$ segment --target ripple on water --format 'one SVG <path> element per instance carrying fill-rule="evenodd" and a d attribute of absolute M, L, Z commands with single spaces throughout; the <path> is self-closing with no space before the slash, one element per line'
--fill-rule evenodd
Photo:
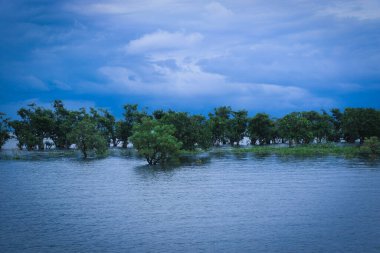
<path fill-rule="evenodd" d="M 0 252 L 120 252 L 173 251 L 272 252 L 380 252 L 380 246 L 380 166 L 378 160 L 350 159 L 331 157 L 317 157 L 311 158 L 244 155 L 212 155 L 187 160 L 185 164 L 165 168 L 145 166 L 145 162 L 137 159 L 112 157 L 100 160 L 81 161 L 76 159 L 50 159 L 46 161 L 0 161 Z"/>

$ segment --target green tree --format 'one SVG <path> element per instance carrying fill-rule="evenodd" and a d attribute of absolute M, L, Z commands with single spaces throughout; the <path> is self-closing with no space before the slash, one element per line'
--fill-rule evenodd
<path fill-rule="evenodd" d="M 37 149 L 44 149 L 44 138 L 49 138 L 53 135 L 54 127 L 54 116 L 52 111 L 41 107 L 37 107 L 35 104 L 31 104 L 26 108 L 22 108 L 18 111 L 18 115 L 21 117 L 21 121 L 15 121 L 11 122 L 11 125 L 14 129 L 14 133 L 19 142 L 19 149 L 24 145 L 26 146 L 28 150 Z"/>
<path fill-rule="evenodd" d="M 342 122 L 343 114 L 338 108 L 334 108 L 329 111 L 331 112 L 330 121 L 332 122 L 333 126 L 333 131 L 331 135 L 329 137 L 329 141 L 339 142 L 343 136 L 342 127 Z"/>
<path fill-rule="evenodd" d="M 295 112 L 288 114 L 279 120 L 279 129 L 281 136 L 287 139 L 289 143 L 289 146 L 292 146 L 294 140 L 297 143 L 308 143 L 308 142 L 312 137 L 311 124 L 306 118 L 302 116 L 302 113 L 298 112 Z"/>
<path fill-rule="evenodd" d="M 254 145 L 258 140 L 260 145 L 265 144 L 263 143 L 270 144 L 270 141 L 274 138 L 275 134 L 275 124 L 273 120 L 271 120 L 269 115 L 265 113 L 257 113 L 254 117 L 249 120 L 248 129 L 247 127 L 248 132 L 248 136 L 249 136 L 253 145 Z"/>
<path fill-rule="evenodd" d="M 122 121 L 118 121 L 116 124 L 116 135 L 118 140 L 123 142 L 122 143 L 123 147 L 126 148 L 128 143 L 129 138 L 132 134 L 133 126 L 138 123 L 142 123 L 141 122 L 143 118 L 148 116 L 146 112 L 144 111 L 139 111 L 138 109 L 138 105 L 136 104 L 127 104 L 125 105 L 124 106 L 124 120 Z"/>
<path fill-rule="evenodd" d="M 160 109 L 159 110 L 155 110 L 152 114 L 154 118 L 154 119 L 159 120 L 164 117 L 164 116 L 166 113 L 164 110 Z"/>
<path fill-rule="evenodd" d="M 369 138 L 365 138 L 364 143 L 360 148 L 361 149 L 361 153 L 374 155 L 379 154 L 380 154 L 380 141 L 378 137 L 374 136 L 373 136 Z"/>
<path fill-rule="evenodd" d="M 177 140 L 174 135 L 175 133 L 175 127 L 171 125 L 166 125 L 156 120 L 148 118 L 144 118 L 141 123 L 134 126 L 133 130 L 133 134 L 130 138 L 133 144 L 134 148 L 136 148 L 139 154 L 143 156 L 147 161 L 149 165 L 155 165 L 159 163 L 165 163 L 171 157 L 175 156 L 178 152 L 181 147 L 182 143 Z"/>
<path fill-rule="evenodd" d="M 228 139 L 227 135 L 228 127 L 228 122 L 232 115 L 232 111 L 231 107 L 223 106 L 224 107 L 219 107 L 214 109 L 214 113 L 209 113 L 209 123 L 212 135 L 212 140 L 213 144 L 215 144 L 219 145 L 220 143 L 225 144 L 227 143 Z"/>
<path fill-rule="evenodd" d="M 346 108 L 343 114 L 342 121 L 342 129 L 344 137 L 347 142 L 353 142 L 357 139 L 360 139 L 360 142 L 363 143 L 365 138 L 368 138 L 374 136 L 380 137 L 380 111 L 370 108 Z"/>
<path fill-rule="evenodd" d="M 112 142 L 112 144 L 115 148 L 117 146 L 119 142 L 117 139 L 116 128 L 116 124 L 115 117 L 109 112 L 105 109 L 101 109 L 97 110 L 91 107 L 90 111 L 93 118 L 97 123 L 97 127 L 99 131 L 100 131 L 107 141 L 109 146 Z"/>
<path fill-rule="evenodd" d="M 10 131 L 9 118 L 6 118 L 4 113 L 1 113 L 0 111 L 0 150 L 2 147 L 6 142 L 8 140 L 11 138 L 10 133 L 9 135 Z"/>
<path fill-rule="evenodd" d="M 54 143 L 56 147 L 57 148 L 62 149 L 66 148 L 65 149 L 69 148 L 70 144 L 69 140 L 68 139 L 67 134 L 72 131 L 76 118 L 76 113 L 65 108 L 63 102 L 60 100 L 56 100 L 53 102 L 53 106 L 54 110 L 53 109 L 54 117 L 54 125 L 53 130 L 51 136 L 50 136 Z"/>
<path fill-rule="evenodd" d="M 227 121 L 227 127 L 226 136 L 229 141 L 230 145 L 233 146 L 235 145 L 239 146 L 239 142 L 243 139 L 246 133 L 247 126 L 248 122 L 248 112 L 244 110 L 240 110 L 238 111 L 232 111 L 231 114 L 232 117 Z"/>
<path fill-rule="evenodd" d="M 303 112 L 301 113 L 303 117 L 307 119 L 310 123 L 311 137 L 313 139 L 306 139 L 305 142 L 308 143 L 314 139 L 316 139 L 319 144 L 323 140 L 327 140 L 328 136 L 330 136 L 333 134 L 334 128 L 333 124 L 332 124 L 330 116 L 326 113 L 321 114 L 315 111 L 306 111 L 308 112 Z"/>
<path fill-rule="evenodd" d="M 196 147 L 199 147 L 207 149 L 211 146 L 211 133 L 209 130 L 207 121 L 204 116 L 198 115 L 191 116 L 187 113 L 183 112 L 178 112 L 171 111 L 164 113 L 160 120 L 161 122 L 167 125 L 173 125 L 176 130 L 174 135 L 178 140 L 182 142 L 182 148 L 186 150 L 195 150 Z"/>
<path fill-rule="evenodd" d="M 210 127 L 209 128 L 210 125 L 208 121 L 204 116 L 200 115 L 193 115 L 190 117 L 192 132 L 193 137 L 194 135 L 194 139 L 196 144 L 194 145 L 203 149 L 208 149 L 213 145 L 212 138 L 212 133 Z"/>
<path fill-rule="evenodd" d="M 97 126 L 97 122 L 87 114 L 80 113 L 78 120 L 75 124 L 72 131 L 68 135 L 69 140 L 80 150 L 85 158 L 87 158 L 90 151 L 94 151 L 98 155 L 102 155 L 106 153 L 108 147 L 107 145 L 107 141 L 102 133 L 98 130 Z"/>

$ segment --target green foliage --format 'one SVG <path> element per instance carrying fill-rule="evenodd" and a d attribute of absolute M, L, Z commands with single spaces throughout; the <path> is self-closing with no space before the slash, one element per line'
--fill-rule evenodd
<path fill-rule="evenodd" d="M 70 143 L 68 139 L 67 134 L 72 131 L 76 118 L 76 113 L 68 110 L 65 108 L 63 102 L 60 100 L 56 100 L 53 102 L 54 114 L 54 128 L 52 133 L 50 137 L 53 141 L 56 147 L 57 148 L 61 149 L 65 149 L 69 148 L 70 144 Z"/>
<path fill-rule="evenodd" d="M 330 121 L 332 122 L 333 126 L 333 131 L 332 133 L 328 138 L 329 141 L 339 142 L 343 136 L 342 129 L 342 123 L 343 113 L 337 108 L 332 108 L 331 111 Z"/>
<path fill-rule="evenodd" d="M 239 146 L 239 142 L 243 139 L 246 133 L 247 126 L 248 122 L 248 112 L 244 110 L 239 110 L 241 111 L 232 111 L 231 113 L 232 117 L 227 121 L 227 127 L 226 136 L 229 141 L 230 145 L 233 146 L 235 145 Z"/>
<path fill-rule="evenodd" d="M 258 140 L 260 145 L 261 145 L 265 143 L 270 145 L 270 141 L 275 138 L 275 123 L 274 121 L 270 119 L 269 115 L 264 113 L 259 113 L 249 120 L 248 129 L 247 127 L 248 136 L 249 136 L 251 140 L 251 144 L 255 145 L 255 144 Z"/>
<path fill-rule="evenodd" d="M 369 108 L 346 108 L 343 115 L 342 120 L 342 129 L 344 137 L 347 142 L 353 142 L 357 139 L 360 139 L 360 142 L 363 143 L 365 138 L 370 138 L 368 137 L 375 136 L 380 137 L 380 112 L 377 110 Z"/>
<path fill-rule="evenodd" d="M 378 137 L 374 136 L 373 136 L 369 138 L 365 138 L 364 143 L 360 148 L 361 152 L 364 154 L 376 155 L 380 154 L 380 141 Z"/>
<path fill-rule="evenodd" d="M 6 142 L 8 140 L 11 138 L 10 133 L 9 135 L 10 131 L 9 118 L 5 118 L 5 114 L 0 112 L 0 150 L 2 147 Z"/>
<path fill-rule="evenodd" d="M 287 155 L 304 156 L 327 155 L 338 155 L 351 156 L 355 156 L 359 155 L 360 148 L 353 146 L 337 146 L 333 144 L 309 144 L 307 145 L 301 145 L 291 148 L 281 147 L 267 146 L 263 146 L 233 150 L 233 152 L 244 153 L 249 152 L 247 153 L 264 154 L 273 154 L 285 156 Z"/>
<path fill-rule="evenodd" d="M 167 125 L 172 125 L 175 127 L 175 131 L 174 135 L 178 140 L 182 142 L 182 148 L 186 150 L 194 150 L 199 147 L 206 149 L 212 145 L 211 140 L 211 135 L 206 118 L 200 115 L 195 115 L 191 116 L 184 112 L 178 112 L 170 111 L 165 113 L 160 117 L 160 121 Z M 156 119 L 157 113 L 155 117 Z"/>
<path fill-rule="evenodd" d="M 96 122 L 97 124 L 97 128 L 102 134 L 107 141 L 109 146 L 111 143 L 115 147 L 117 146 L 119 142 L 117 139 L 116 128 L 116 124 L 115 117 L 106 110 L 105 109 L 101 109 L 97 110 L 93 108 L 90 109 L 90 110 L 92 117 Z"/>
<path fill-rule="evenodd" d="M 72 130 L 68 135 L 69 140 L 80 150 L 85 158 L 87 158 L 90 151 L 95 151 L 97 155 L 103 155 L 106 153 L 108 146 L 107 140 L 97 126 L 97 122 L 87 114 L 85 113 L 78 116 L 78 120 L 75 124 Z"/>
<path fill-rule="evenodd" d="M 128 142 L 129 138 L 132 134 L 133 126 L 138 123 L 142 123 L 141 122 L 143 118 L 148 116 L 147 113 L 143 111 L 141 113 L 138 109 L 138 105 L 136 104 L 127 104 L 125 105 L 124 106 L 124 121 L 118 121 L 116 124 L 116 135 L 118 140 L 121 141 L 124 148 L 127 147 Z"/>
<path fill-rule="evenodd" d="M 183 151 L 193 152 L 199 148 L 206 149 L 213 145 L 226 144 L 237 145 L 246 136 L 250 137 L 252 143 L 268 144 L 288 140 L 290 146 L 295 142 L 299 144 L 307 144 L 312 142 L 339 141 L 343 136 L 347 142 L 353 142 L 357 139 L 365 143 L 361 149 L 361 153 L 376 153 L 377 146 L 375 137 L 380 138 L 380 111 L 369 108 L 346 108 L 343 113 L 338 109 L 332 109 L 331 113 L 311 111 L 290 113 L 279 120 L 271 119 L 269 115 L 264 113 L 258 113 L 253 118 L 248 120 L 246 110 L 234 111 L 229 107 L 225 106 L 216 108 L 209 115 L 209 119 L 201 115 L 193 115 L 183 112 L 157 110 L 151 115 L 139 110 L 137 104 L 128 104 L 124 106 L 124 119 L 116 122 L 115 118 L 108 110 L 91 108 L 90 115 L 82 108 L 74 111 L 66 109 L 61 100 L 55 100 L 53 104 L 53 110 L 43 108 L 32 104 L 18 111 L 20 119 L 11 121 L 0 114 L 0 148 L 11 136 L 8 132 L 12 131 L 17 139 L 19 149 L 25 147 L 29 150 L 50 148 L 54 146 L 59 149 L 67 149 L 74 142 L 86 157 L 88 152 L 104 153 L 111 143 L 114 147 L 120 142 L 126 147 L 131 136 L 135 136 L 135 145 L 151 164 L 164 162 L 171 156 L 170 152 L 177 153 L 178 145 L 170 145 L 174 143 L 181 143 Z M 150 127 L 156 129 L 152 132 L 143 132 Z M 161 150 L 152 150 L 153 145 Z M 45 140 L 50 138 L 54 141 Z"/>
<path fill-rule="evenodd" d="M 52 136 L 54 131 L 54 115 L 51 110 L 40 107 L 38 107 L 34 104 L 30 104 L 27 108 L 22 108 L 18 111 L 18 115 L 21 117 L 21 121 L 14 121 L 10 123 L 14 129 L 14 133 L 19 142 L 19 147 L 20 149 L 25 145 L 28 150 L 39 149 L 45 149 L 44 145 L 43 140 Z"/>
<path fill-rule="evenodd" d="M 315 138 L 319 143 L 323 140 L 327 140 L 329 136 L 333 135 L 334 128 L 333 124 L 332 124 L 330 116 L 326 113 L 325 112 L 321 114 L 315 111 L 308 111 L 306 112 L 302 112 L 302 116 L 310 122 L 310 126 L 311 136 L 310 134 L 311 139 L 305 139 L 305 143 L 309 143 Z"/>
<path fill-rule="evenodd" d="M 219 145 L 220 143 L 225 144 L 227 143 L 228 139 L 227 135 L 228 127 L 228 122 L 231 116 L 232 112 L 232 111 L 231 107 L 222 106 L 224 107 L 219 107 L 214 109 L 214 113 L 210 113 L 209 116 L 209 123 L 212 135 L 212 142 L 215 144 Z"/>
<path fill-rule="evenodd" d="M 178 141 L 174 135 L 176 130 L 174 126 L 170 125 L 166 125 L 159 121 L 148 118 L 144 118 L 141 123 L 134 126 L 133 130 L 133 134 L 130 138 L 134 146 L 137 150 L 139 154 L 145 157 L 149 165 L 155 165 L 159 163 L 163 163 L 167 162 L 169 158 L 175 156 L 181 148 L 182 143 Z"/>
<path fill-rule="evenodd" d="M 279 130 L 281 135 L 289 141 L 289 145 L 290 147 L 293 143 L 294 140 L 297 143 L 309 143 L 313 136 L 312 135 L 311 123 L 299 112 L 294 112 L 289 114 L 288 114 L 279 120 Z"/>

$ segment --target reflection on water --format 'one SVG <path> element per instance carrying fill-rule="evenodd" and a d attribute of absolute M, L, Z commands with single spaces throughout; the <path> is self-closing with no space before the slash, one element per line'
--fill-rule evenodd
<path fill-rule="evenodd" d="M 105 159 L 82 160 L 76 157 L 66 158 L 34 159 L 30 161 L 0 161 L 0 252 L 175 252 L 179 251 L 192 252 L 204 251 L 215 252 L 380 252 L 380 244 L 380 163 L 378 159 L 331 157 L 301 157 L 213 152 L 206 154 L 182 157 L 180 161 L 166 166 L 148 166 L 131 151 L 122 151 L 124 158 L 116 153 Z"/>

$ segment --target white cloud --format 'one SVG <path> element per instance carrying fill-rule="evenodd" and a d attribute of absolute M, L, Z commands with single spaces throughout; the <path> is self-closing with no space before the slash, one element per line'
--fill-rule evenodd
<path fill-rule="evenodd" d="M 324 15 L 326 14 L 330 15 L 334 15 L 340 18 L 355 18 L 361 20 L 380 19 L 380 2 L 377 0 L 360 0 L 348 1 L 340 1 L 331 3 L 330 6 L 320 12 L 320 14 Z"/>
<path fill-rule="evenodd" d="M 26 82 L 26 85 L 30 88 L 38 90 L 45 91 L 49 90 L 49 89 L 48 85 L 38 78 L 32 75 L 28 75 L 30 76 L 26 76 L 22 79 Z"/>
<path fill-rule="evenodd" d="M 66 83 L 58 80 L 54 80 L 53 83 L 58 89 L 63 90 L 72 90 L 72 87 Z"/>
<path fill-rule="evenodd" d="M 230 10 L 218 2 L 212 2 L 208 4 L 207 4 L 205 8 L 208 14 L 210 14 L 217 17 L 227 18 L 232 16 L 234 13 Z"/>
<path fill-rule="evenodd" d="M 183 99 L 196 99 L 208 102 L 211 100 L 218 101 L 222 98 L 223 102 L 233 105 L 243 105 L 249 108 L 254 107 L 284 109 L 284 108 L 295 109 L 299 106 L 319 107 L 323 104 L 333 104 L 330 100 L 314 96 L 305 89 L 293 86 L 287 86 L 276 84 L 231 81 L 223 74 L 206 71 L 201 67 L 200 62 L 218 57 L 225 54 L 217 51 L 219 45 L 210 45 L 200 33 L 170 32 L 160 30 L 156 32 L 144 35 L 140 38 L 129 42 L 126 47 L 127 53 L 148 56 L 149 60 L 144 63 L 144 67 L 149 74 L 150 79 L 144 78 L 144 74 L 125 67 L 117 66 L 105 66 L 97 70 L 109 80 L 105 86 L 95 86 L 100 92 L 116 91 L 126 94 L 150 95 L 156 98 L 160 97 L 168 99 L 176 98 L 179 102 Z M 309 53 L 311 52 L 309 45 L 293 45 L 291 50 L 295 53 L 302 51 Z M 265 44 L 258 44 L 250 48 L 256 50 L 265 48 Z M 212 3 L 210 8 L 223 8 L 217 3 Z M 288 51 L 287 47 L 284 45 L 278 48 L 279 51 Z M 174 60 L 174 65 L 166 64 L 167 60 Z M 273 49 L 273 45 L 269 45 L 269 49 Z M 249 51 L 249 46 L 247 46 L 245 52 Z"/>
<path fill-rule="evenodd" d="M 176 32 L 172 33 L 165 31 L 160 30 L 150 34 L 147 34 L 140 38 L 132 41 L 127 44 L 126 49 L 128 53 L 147 53 L 164 50 L 172 50 L 185 49 L 190 48 L 198 44 L 203 39 L 202 35 L 198 33 L 194 33 L 186 34 L 182 32 Z"/>
<path fill-rule="evenodd" d="M 230 105 L 244 107 L 248 109 L 257 108 L 268 109 L 297 109 L 298 107 L 317 108 L 334 105 L 331 100 L 314 96 L 305 89 L 292 86 L 285 86 L 274 84 L 248 83 L 242 83 L 230 82 L 222 75 L 203 71 L 198 65 L 190 64 L 179 69 L 175 69 L 154 65 L 154 71 L 162 76 L 162 81 L 151 83 L 140 80 L 130 80 L 131 71 L 120 67 L 105 67 L 100 70 L 109 80 L 108 86 L 107 90 L 117 90 L 122 93 L 129 94 L 147 95 L 169 99 L 176 98 L 177 102 L 183 99 L 194 99 L 205 102 L 216 101 L 222 100 L 222 102 Z"/>

